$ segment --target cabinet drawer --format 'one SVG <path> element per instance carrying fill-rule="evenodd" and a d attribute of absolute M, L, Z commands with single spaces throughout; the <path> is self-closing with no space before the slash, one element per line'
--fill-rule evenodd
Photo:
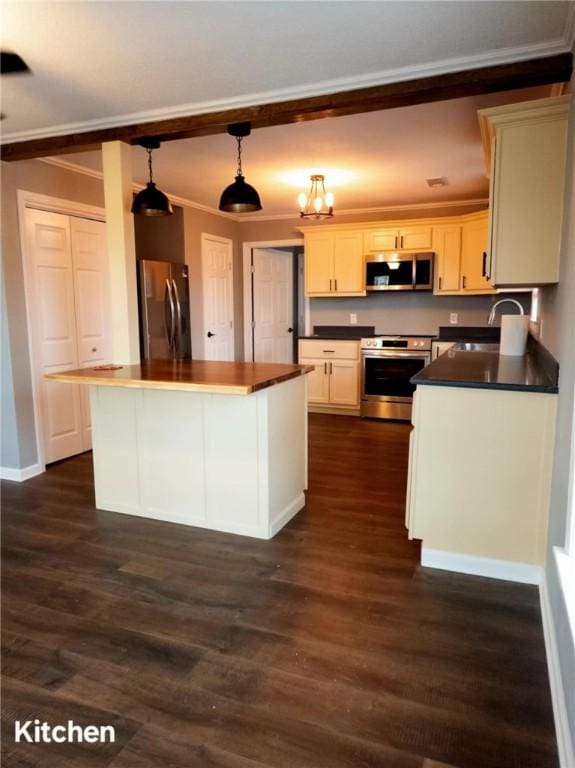
<path fill-rule="evenodd" d="M 317 340 L 313 340 L 301 340 L 299 343 L 299 354 L 300 360 L 303 358 L 321 358 L 330 359 L 334 358 L 355 360 L 359 359 L 359 341 L 343 341 Z"/>

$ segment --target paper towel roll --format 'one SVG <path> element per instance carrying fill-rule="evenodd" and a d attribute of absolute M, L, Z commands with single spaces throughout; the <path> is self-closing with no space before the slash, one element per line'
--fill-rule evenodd
<path fill-rule="evenodd" d="M 529 317 L 525 315 L 502 315 L 501 320 L 501 324 L 500 355 L 517 356 L 521 356 L 525 354 L 529 323 Z"/>

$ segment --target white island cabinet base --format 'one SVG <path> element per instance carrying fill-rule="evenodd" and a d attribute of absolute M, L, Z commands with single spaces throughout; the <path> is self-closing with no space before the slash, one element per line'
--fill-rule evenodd
<path fill-rule="evenodd" d="M 301 376 L 244 396 L 145 388 L 90 386 L 91 396 L 96 507 L 102 509 L 266 539 L 275 535 L 305 504 L 304 491 L 307 485 L 307 447 L 306 376 Z"/>

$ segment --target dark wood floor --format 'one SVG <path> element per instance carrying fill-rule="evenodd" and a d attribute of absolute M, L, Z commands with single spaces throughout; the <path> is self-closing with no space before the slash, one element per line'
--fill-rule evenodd
<path fill-rule="evenodd" d="M 317 415 L 310 417 L 311 473 L 307 507 L 272 541 L 266 542 L 98 511 L 94 509 L 90 453 L 54 466 L 44 475 L 21 484 L 3 483 L 3 739 L 5 768 L 109 766 L 117 768 L 427 768 L 445 764 L 459 768 L 544 768 L 557 765 L 550 699 L 536 588 L 419 568 L 417 543 L 408 541 L 403 523 L 408 433 L 407 425 Z M 14 720 L 34 718 L 55 723 L 115 724 L 118 742 L 106 746 L 13 744 Z"/>

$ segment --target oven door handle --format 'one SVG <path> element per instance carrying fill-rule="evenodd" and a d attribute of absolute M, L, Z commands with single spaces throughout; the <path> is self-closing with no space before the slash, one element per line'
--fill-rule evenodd
<path fill-rule="evenodd" d="M 366 358 L 375 359 L 387 358 L 388 359 L 396 358 L 415 359 L 427 359 L 431 354 L 430 350 L 426 350 L 419 352 L 405 352 L 397 351 L 399 352 L 383 351 L 375 353 L 371 351 L 367 352 L 362 352 L 362 357 Z"/>

